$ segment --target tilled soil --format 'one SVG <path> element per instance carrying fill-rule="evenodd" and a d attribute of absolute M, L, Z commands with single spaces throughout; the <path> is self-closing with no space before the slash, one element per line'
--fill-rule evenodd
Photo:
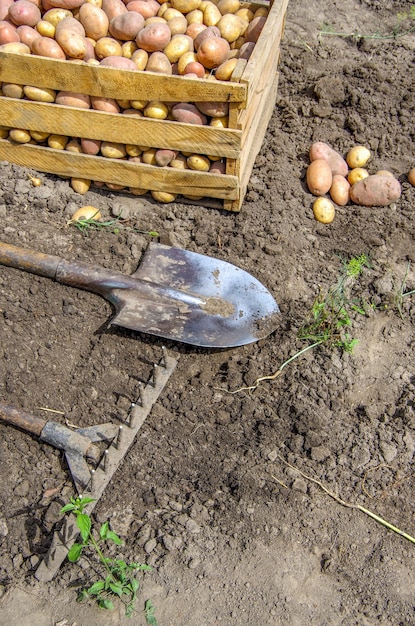
<path fill-rule="evenodd" d="M 93 603 L 75 604 L 78 587 L 94 580 L 94 569 L 86 559 L 78 566 L 64 562 L 53 582 L 41 584 L 34 576 L 61 521 L 60 509 L 75 492 L 61 452 L 10 425 L 0 425 L 0 542 L 1 624 L 52 625 L 145 624 L 144 601 L 150 599 L 160 626 L 254 625 L 408 625 L 414 623 L 414 543 L 365 514 L 366 509 L 414 537 L 413 460 L 415 446 L 414 381 L 414 295 L 402 295 L 415 289 L 414 190 L 405 177 L 415 163 L 413 113 L 415 33 L 401 34 L 414 20 L 398 21 L 411 7 L 409 2 L 290 0 L 283 41 L 276 106 L 240 214 L 188 204 L 159 205 L 151 200 L 95 189 L 80 197 L 65 180 L 41 173 L 42 186 L 33 187 L 28 170 L 5 163 L 0 164 L 0 232 L 3 241 L 133 274 L 150 237 L 134 230 L 99 230 L 84 234 L 65 224 L 76 206 L 97 205 L 105 218 L 122 212 L 134 229 L 158 231 L 161 241 L 225 260 L 255 275 L 273 294 L 281 307 L 280 325 L 270 337 L 243 347 L 221 350 L 201 349 L 106 325 L 113 309 L 101 297 L 13 269 L 0 268 L 0 399 L 37 415 L 81 427 L 124 419 L 166 349 L 178 364 L 93 513 L 96 525 L 107 520 L 125 542 L 116 552 L 122 559 L 150 564 L 153 571 L 143 574 L 135 616 L 127 621 L 120 605 L 112 612 L 100 612 Z M 372 150 L 369 170 L 389 169 L 402 183 L 402 197 L 388 208 L 342 207 L 331 225 L 318 224 L 313 217 L 305 179 L 310 143 L 325 140 L 342 154 L 359 142 Z M 257 377 L 272 376 L 289 358 L 312 343 L 297 337 L 317 298 L 337 284 L 348 261 L 365 254 L 368 261 L 349 294 L 350 338 L 358 340 L 352 352 L 327 344 L 310 349 L 284 367 L 280 375 L 254 386 Z M 399 36 L 380 38 L 399 27 Z"/>

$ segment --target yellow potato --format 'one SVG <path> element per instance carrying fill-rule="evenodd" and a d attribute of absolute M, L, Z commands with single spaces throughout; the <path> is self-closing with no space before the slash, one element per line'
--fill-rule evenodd
<path fill-rule="evenodd" d="M 22 129 L 10 129 L 9 134 L 9 138 L 13 141 L 17 143 L 29 143 L 32 139 L 30 134 L 28 130 Z"/>
<path fill-rule="evenodd" d="M 34 141 L 38 143 L 42 143 L 46 141 L 49 135 L 49 133 L 38 131 L 30 130 L 30 134 Z"/>
<path fill-rule="evenodd" d="M 72 11 L 62 8 L 53 8 L 45 12 L 42 19 L 51 23 L 55 27 L 63 19 L 69 17 L 73 17 Z"/>
<path fill-rule="evenodd" d="M 132 59 L 133 54 L 138 50 L 138 47 L 136 43 L 132 41 L 127 41 L 122 44 L 122 56 L 129 59 Z"/>
<path fill-rule="evenodd" d="M 219 29 L 222 37 L 230 43 L 235 42 L 247 28 L 249 23 L 242 20 L 242 18 L 232 14 L 227 14 L 222 17 L 216 25 Z"/>
<path fill-rule="evenodd" d="M 102 37 L 97 40 L 94 50 L 95 50 L 95 54 L 98 60 L 101 60 L 107 57 L 112 56 L 117 56 L 122 57 L 122 45 L 116 40 L 111 37 Z"/>
<path fill-rule="evenodd" d="M 188 27 L 188 23 L 184 15 L 179 16 L 170 19 L 167 23 L 172 33 L 172 36 L 180 34 L 185 34 Z"/>
<path fill-rule="evenodd" d="M 138 156 L 142 154 L 142 151 L 139 146 L 132 144 L 126 144 L 126 152 L 128 156 L 134 157 Z"/>
<path fill-rule="evenodd" d="M 72 177 L 70 181 L 71 186 L 74 190 L 76 192 L 80 194 L 81 195 L 85 194 L 89 190 L 91 183 L 91 181 L 87 179 L 82 178 Z"/>
<path fill-rule="evenodd" d="M 232 74 L 234 71 L 238 61 L 238 58 L 234 57 L 236 58 L 231 58 L 227 60 L 223 63 L 216 69 L 215 76 L 217 80 L 227 81 L 231 80 Z"/>
<path fill-rule="evenodd" d="M 170 0 L 171 6 L 179 11 L 184 14 L 189 12 L 198 8 L 201 3 L 201 0 Z"/>
<path fill-rule="evenodd" d="M 101 214 L 99 210 L 95 207 L 91 205 L 87 205 L 77 209 L 72 215 L 70 222 L 73 222 L 83 220 L 91 220 L 89 219 L 98 220 L 101 218 Z"/>
<path fill-rule="evenodd" d="M 364 168 L 371 156 L 370 150 L 364 146 L 358 145 L 350 149 L 346 156 L 346 160 L 350 168 Z"/>
<path fill-rule="evenodd" d="M 169 166 L 175 169 L 188 169 L 187 160 L 187 159 L 184 155 L 180 154 L 178 154 L 176 158 L 172 160 L 169 164 Z"/>
<path fill-rule="evenodd" d="M 130 186 L 129 191 L 132 195 L 135 195 L 140 196 L 145 194 L 148 193 L 149 190 L 135 187 L 131 187 Z"/>
<path fill-rule="evenodd" d="M 322 223 L 327 224 L 331 223 L 334 219 L 335 215 L 335 208 L 332 202 L 328 199 L 322 196 L 316 199 L 313 204 L 313 213 L 316 220 Z"/>
<path fill-rule="evenodd" d="M 15 54 L 31 54 L 31 52 L 30 48 L 26 44 L 19 42 L 11 42 L 0 45 L 0 51 Z"/>
<path fill-rule="evenodd" d="M 1 89 L 3 96 L 11 98 L 20 99 L 24 98 L 24 86 L 16 84 L 8 83 L 3 83 Z"/>
<path fill-rule="evenodd" d="M 157 162 L 155 158 L 155 153 L 156 155 L 157 149 L 155 148 L 148 148 L 143 151 L 141 156 L 143 164 L 144 163 L 150 165 L 157 165 Z"/>
<path fill-rule="evenodd" d="M 132 55 L 131 59 L 136 65 L 138 70 L 144 71 L 146 67 L 148 60 L 149 55 L 147 51 L 141 49 L 137 49 Z"/>
<path fill-rule="evenodd" d="M 216 26 L 222 17 L 222 15 L 218 7 L 212 2 L 207 2 L 203 9 L 203 24 L 207 26 L 207 27 L 212 26 Z"/>
<path fill-rule="evenodd" d="M 219 0 L 217 3 L 218 8 L 220 11 L 222 15 L 236 13 L 241 7 L 241 5 L 240 0 Z"/>
<path fill-rule="evenodd" d="M 178 61 L 182 55 L 188 52 L 192 52 L 192 40 L 188 36 L 179 34 L 173 36 L 171 40 L 163 50 L 164 53 L 167 57 L 170 63 L 174 63 Z"/>
<path fill-rule="evenodd" d="M 104 157 L 116 159 L 124 159 L 127 155 L 126 148 L 124 144 L 114 142 L 102 141 L 100 149 L 101 153 Z"/>
<path fill-rule="evenodd" d="M 51 22 L 44 19 L 41 19 L 35 26 L 36 31 L 40 34 L 40 35 L 48 37 L 53 38 L 55 34 L 55 27 Z"/>
<path fill-rule="evenodd" d="M 201 171 L 209 171 L 211 163 L 208 157 L 203 155 L 193 154 L 187 158 L 187 164 L 189 169 Z"/>
<path fill-rule="evenodd" d="M 75 153 L 80 154 L 84 153 L 83 152 L 81 144 L 77 138 L 73 138 L 68 141 L 68 142 L 65 147 L 65 150 Z"/>
<path fill-rule="evenodd" d="M 65 149 L 66 146 L 69 140 L 69 137 L 62 135 L 54 134 L 50 134 L 47 140 L 48 145 L 49 147 L 54 149 L 61 150 Z"/>
<path fill-rule="evenodd" d="M 159 202 L 164 203 L 168 203 L 173 202 L 176 198 L 176 194 L 168 193 L 170 192 L 158 191 L 151 191 L 151 194 L 154 199 Z"/>
<path fill-rule="evenodd" d="M 195 9 L 187 14 L 186 16 L 186 20 L 189 25 L 194 23 L 199 24 L 203 24 L 204 22 L 204 12 L 199 9 Z"/>
<path fill-rule="evenodd" d="M 235 16 L 236 15 L 240 17 L 244 20 L 248 22 L 252 21 L 254 18 L 254 12 L 250 9 L 246 7 L 242 7 L 235 12 Z"/>
<path fill-rule="evenodd" d="M 29 99 L 34 101 L 45 102 L 51 103 L 55 101 L 56 91 L 46 88 L 42 88 L 30 86 L 25 86 L 23 90 L 25 96 Z"/>
<path fill-rule="evenodd" d="M 217 128 L 228 128 L 229 124 L 229 117 L 227 115 L 220 117 L 212 118 L 209 125 L 214 127 Z"/>
<path fill-rule="evenodd" d="M 354 185 L 357 182 L 369 176 L 369 172 L 366 169 L 362 168 L 353 168 L 349 173 L 347 178 L 350 185 Z"/>
<path fill-rule="evenodd" d="M 195 52 L 191 51 L 187 51 L 182 54 L 182 56 L 178 59 L 177 64 L 177 69 L 180 75 L 183 75 L 186 67 L 189 63 L 193 62 L 197 62 L 197 56 Z"/>
<path fill-rule="evenodd" d="M 150 101 L 145 107 L 143 112 L 145 117 L 156 119 L 161 119 L 163 120 L 167 118 L 169 110 L 166 104 L 162 102 L 156 101 Z M 132 104 L 134 107 L 133 101 Z"/>
<path fill-rule="evenodd" d="M 0 127 L 0 138 L 2 139 L 6 139 L 9 135 L 9 130 L 7 127 L 1 126 Z"/>

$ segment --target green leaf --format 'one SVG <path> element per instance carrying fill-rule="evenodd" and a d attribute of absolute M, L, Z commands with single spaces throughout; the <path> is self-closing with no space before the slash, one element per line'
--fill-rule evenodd
<path fill-rule="evenodd" d="M 104 540 L 107 539 L 107 535 L 109 530 L 109 525 L 108 521 L 104 523 L 103 523 L 101 527 L 99 532 L 100 536 L 100 538 Z"/>
<path fill-rule="evenodd" d="M 98 606 L 103 609 L 109 610 L 113 610 L 114 609 L 114 605 L 112 601 L 108 599 L 104 598 L 98 598 L 97 603 L 98 601 Z"/>
<path fill-rule="evenodd" d="M 100 581 L 95 582 L 92 586 L 87 589 L 87 593 L 90 595 L 97 595 L 103 590 L 105 586 L 104 581 L 100 580 Z"/>
<path fill-rule="evenodd" d="M 89 595 L 87 590 L 83 589 L 78 595 L 77 598 L 77 602 L 81 602 L 84 601 L 89 598 Z"/>
<path fill-rule="evenodd" d="M 108 530 L 106 537 L 107 540 L 112 540 L 115 544 L 119 545 L 123 545 L 123 542 L 119 536 L 114 532 L 110 530 Z"/>
<path fill-rule="evenodd" d="M 80 557 L 82 550 L 84 546 L 82 544 L 74 543 L 68 552 L 67 556 L 69 561 L 74 563 L 77 562 Z"/>
<path fill-rule="evenodd" d="M 73 503 L 69 503 L 65 505 L 65 506 L 61 508 L 60 513 L 62 515 L 68 512 L 70 512 L 77 508 L 76 505 L 72 504 Z"/>
<path fill-rule="evenodd" d="M 89 537 L 91 529 L 91 520 L 88 514 L 80 513 L 77 516 L 77 525 L 80 531 L 82 539 L 86 543 Z"/>
<path fill-rule="evenodd" d="M 111 583 L 110 582 L 109 587 L 112 592 L 120 597 L 122 596 L 124 592 L 123 589 L 122 585 L 117 584 L 113 583 Z"/>
<path fill-rule="evenodd" d="M 135 593 L 138 591 L 139 587 L 139 581 L 136 579 L 132 579 L 130 583 L 131 588 L 133 593 Z"/>

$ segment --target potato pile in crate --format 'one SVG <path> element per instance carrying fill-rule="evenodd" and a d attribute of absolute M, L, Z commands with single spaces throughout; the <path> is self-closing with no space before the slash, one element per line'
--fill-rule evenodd
<path fill-rule="evenodd" d="M 239 177 L 243 127 L 240 116 L 248 101 L 248 88 L 243 75 L 269 17 L 270 9 L 267 5 L 243 3 L 238 0 L 58 0 L 0 0 L 0 67 L 2 124 L 0 138 L 9 142 L 8 150 L 0 144 L 0 158 L 71 178 L 71 186 L 80 194 L 86 193 L 91 184 L 116 189 L 125 189 L 136 196 L 150 192 L 158 202 L 171 202 L 180 194 L 195 201 L 206 196 L 228 200 L 228 208 L 238 210 L 242 200 Z M 282 17 L 279 21 L 279 38 L 282 30 Z M 284 2 L 278 15 L 283 16 Z"/>

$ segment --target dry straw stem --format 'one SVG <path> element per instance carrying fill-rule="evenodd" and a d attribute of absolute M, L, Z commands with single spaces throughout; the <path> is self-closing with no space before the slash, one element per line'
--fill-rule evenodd
<path fill-rule="evenodd" d="M 329 490 L 318 480 L 306 474 L 288 462 L 280 456 L 277 457 L 289 467 L 297 472 L 306 479 L 320 487 L 324 492 L 343 506 L 348 508 L 357 509 L 364 513 L 382 525 L 414 544 L 415 544 L 415 538 L 399 529 L 382 518 L 359 504 L 350 503 L 343 500 L 338 496 Z"/>

